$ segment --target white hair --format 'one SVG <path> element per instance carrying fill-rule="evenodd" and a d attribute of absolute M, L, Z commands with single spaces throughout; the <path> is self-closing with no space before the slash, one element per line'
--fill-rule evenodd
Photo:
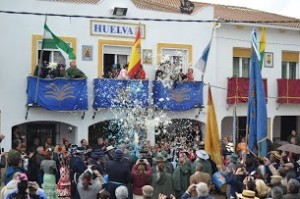
<path fill-rule="evenodd" d="M 209 190 L 207 184 L 203 182 L 198 183 L 196 186 L 196 190 L 199 198 L 200 197 L 204 197 L 208 195 L 209 194 Z"/>

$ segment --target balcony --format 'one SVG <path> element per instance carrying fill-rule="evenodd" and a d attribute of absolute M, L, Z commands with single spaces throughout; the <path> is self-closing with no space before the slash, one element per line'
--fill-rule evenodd
<path fill-rule="evenodd" d="M 227 104 L 246 103 L 248 102 L 248 98 L 249 82 L 249 78 L 235 77 L 231 77 L 229 78 L 228 79 L 228 83 L 227 90 L 228 88 L 227 95 Z M 267 84 L 267 79 L 263 79 L 265 94 L 266 100 L 266 104 L 267 102 L 268 93 Z"/>
<path fill-rule="evenodd" d="M 277 79 L 278 89 L 278 97 L 277 102 L 280 104 L 300 104 L 300 80 L 290 79 Z"/>

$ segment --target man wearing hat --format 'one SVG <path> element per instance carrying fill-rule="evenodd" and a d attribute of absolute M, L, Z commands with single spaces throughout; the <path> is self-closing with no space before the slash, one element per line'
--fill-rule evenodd
<path fill-rule="evenodd" d="M 98 172 L 102 175 L 104 175 L 106 173 L 105 168 L 105 164 L 103 160 L 104 156 L 105 156 L 105 152 L 100 149 L 97 149 L 91 152 L 91 158 L 93 159 L 92 164 Z"/>
<path fill-rule="evenodd" d="M 165 171 L 165 163 L 166 159 L 164 157 L 161 153 L 158 153 L 154 159 L 153 157 L 153 160 L 156 164 L 156 172 L 153 172 L 152 177 L 152 182 L 151 184 L 154 189 L 153 196 L 153 198 L 158 198 L 159 194 L 169 195 L 174 194 L 172 178 L 171 174 Z"/>
<path fill-rule="evenodd" d="M 276 171 L 279 168 L 280 164 L 281 156 L 279 152 L 277 151 L 271 151 L 269 154 L 269 162 L 267 158 L 264 159 L 265 165 L 266 178 L 266 182 L 269 183 L 270 183 L 270 177 L 272 174 L 272 172 L 270 168 L 274 167 Z"/>
<path fill-rule="evenodd" d="M 106 168 L 108 176 L 108 179 L 107 190 L 110 192 L 111 198 L 115 199 L 115 192 L 116 188 L 122 185 L 126 186 L 129 184 L 130 178 L 130 166 L 122 161 L 123 155 L 123 153 L 121 149 L 117 149 L 113 152 L 115 153 L 114 158 L 115 156 L 115 160 L 109 161 L 107 163 Z"/>
<path fill-rule="evenodd" d="M 175 193 L 175 197 L 177 198 L 181 198 L 180 197 L 188 187 L 189 185 L 189 178 L 191 174 L 191 164 L 186 155 L 184 152 L 180 152 L 182 153 L 179 153 L 179 158 L 177 166 L 174 171 L 173 175 L 172 176 Z"/>
<path fill-rule="evenodd" d="M 255 197 L 255 192 L 250 190 L 243 190 L 242 193 L 238 193 L 236 194 L 239 199 L 260 199 L 257 197 Z"/>
<path fill-rule="evenodd" d="M 77 185 L 79 176 L 86 170 L 86 166 L 84 163 L 83 157 L 82 156 L 84 153 L 84 148 L 80 147 L 75 147 L 74 145 L 71 149 L 70 166 L 70 173 L 72 188 L 71 192 L 72 196 L 73 199 L 80 199 L 80 197 L 77 190 Z"/>
<path fill-rule="evenodd" d="M 111 144 L 110 146 L 106 147 L 105 161 L 114 160 L 114 152 L 115 146 L 114 148 Z"/>
<path fill-rule="evenodd" d="M 197 163 L 201 163 L 203 165 L 203 169 L 202 171 L 209 174 L 210 176 L 214 175 L 212 174 L 217 171 L 217 169 L 215 163 L 211 160 L 209 156 L 205 150 L 199 150 L 195 152 L 198 158 L 197 158 L 192 167 L 192 173 L 196 172 L 195 171 L 195 166 Z"/>

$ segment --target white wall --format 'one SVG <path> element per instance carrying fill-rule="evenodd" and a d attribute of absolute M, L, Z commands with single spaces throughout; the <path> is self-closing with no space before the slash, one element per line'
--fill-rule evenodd
<path fill-rule="evenodd" d="M 71 113 L 47 111 L 40 108 L 32 108 L 29 112 L 28 119 L 25 121 L 26 106 L 26 77 L 31 73 L 32 37 L 33 34 L 43 34 L 44 16 L 6 14 L 0 13 L 0 23 L 1 31 L 0 44 L 1 42 L 0 50 L 2 54 L 0 61 L 0 90 L 2 94 L 0 99 L 1 119 L 1 132 L 7 136 L 7 142 L 2 143 L 6 148 L 10 148 L 11 132 L 11 127 L 17 124 L 34 121 L 57 121 L 66 123 L 72 125 L 76 130 L 74 138 L 68 137 L 78 143 L 83 138 L 87 138 L 89 125 L 113 118 L 115 117 L 116 113 L 106 109 L 98 112 L 95 119 L 92 119 L 93 111 L 91 106 L 93 98 L 92 81 L 98 74 L 98 39 L 107 39 L 134 41 L 134 39 L 123 38 L 112 38 L 90 35 L 90 19 L 78 18 L 48 17 L 47 23 L 50 28 L 56 35 L 61 36 L 75 37 L 77 40 L 77 65 L 88 77 L 89 109 L 86 113 L 84 119 L 81 119 L 82 113 Z M 205 8 L 200 12 L 193 16 L 158 12 L 138 9 L 130 0 L 103 0 L 100 4 L 94 5 L 62 3 L 43 1 L 29 0 L 25 1 L 21 0 L 2 0 L 0 6 L 1 10 L 45 13 L 68 14 L 100 16 L 107 16 L 111 17 L 111 8 L 118 6 L 123 7 L 128 7 L 127 17 L 146 18 L 200 19 L 213 19 L 213 7 Z M 209 40 L 212 24 L 208 23 L 186 23 L 164 22 L 151 22 L 141 21 L 146 27 L 146 39 L 142 39 L 142 48 L 153 50 L 154 57 L 153 61 L 154 65 L 145 65 L 145 69 L 149 78 L 153 79 L 157 61 L 156 56 L 157 43 L 193 44 L 193 66 Z M 94 50 L 93 55 L 93 61 L 87 62 L 81 60 L 81 45 L 92 45 Z M 193 110 L 188 112 L 174 114 L 170 113 L 170 117 L 182 117 L 194 119 L 197 111 Z M 201 115 L 198 120 L 206 121 Z M 139 23 L 135 21 L 128 21 L 130 22 Z"/>

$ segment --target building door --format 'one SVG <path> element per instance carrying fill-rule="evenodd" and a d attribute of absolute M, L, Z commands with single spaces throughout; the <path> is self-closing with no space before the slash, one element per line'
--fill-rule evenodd
<path fill-rule="evenodd" d="M 104 77 L 109 77 L 108 73 L 111 71 L 112 71 L 113 66 L 115 62 L 115 55 L 113 54 L 104 54 Z"/>
<path fill-rule="evenodd" d="M 281 116 L 281 140 L 290 141 L 288 140 L 287 139 L 289 135 L 290 135 L 292 130 L 296 130 L 297 128 L 297 117 L 295 116 Z"/>
<path fill-rule="evenodd" d="M 52 140 L 52 145 L 56 146 L 55 145 L 56 139 L 56 124 L 51 122 L 31 122 L 33 123 L 29 123 L 26 125 L 27 139 L 27 146 L 31 146 L 32 142 L 34 138 L 39 138 L 40 142 L 40 145 L 44 146 L 44 144 L 47 138 L 51 138 Z"/>

